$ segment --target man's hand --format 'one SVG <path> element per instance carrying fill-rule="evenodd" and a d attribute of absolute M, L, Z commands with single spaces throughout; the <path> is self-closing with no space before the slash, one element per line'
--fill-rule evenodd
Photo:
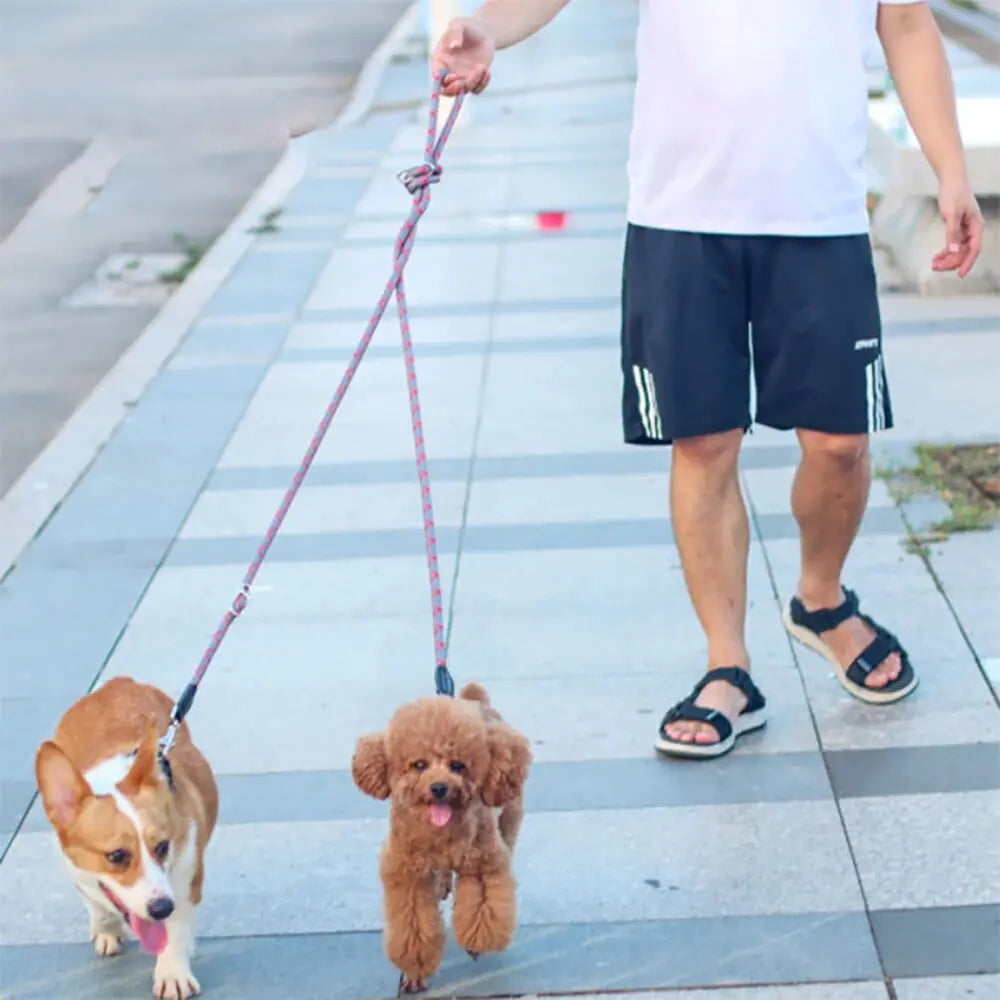
<path fill-rule="evenodd" d="M 481 93 L 490 82 L 490 71 L 496 46 L 485 25 L 474 17 L 453 19 L 435 48 L 432 58 L 432 69 L 435 75 L 442 70 L 446 71 L 442 89 L 445 96 L 456 96 L 462 93 Z"/>
<path fill-rule="evenodd" d="M 980 252 L 984 225 L 983 216 L 967 179 L 964 175 L 956 180 L 942 180 L 939 190 L 938 203 L 946 229 L 946 246 L 932 259 L 932 268 L 936 271 L 957 271 L 959 278 L 965 278 L 970 272 Z"/>

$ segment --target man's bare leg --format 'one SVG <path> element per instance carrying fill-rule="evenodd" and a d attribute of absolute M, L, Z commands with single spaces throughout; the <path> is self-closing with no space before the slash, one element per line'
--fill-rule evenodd
<path fill-rule="evenodd" d="M 871 478 L 867 435 L 836 435 L 800 430 L 798 435 L 802 450 L 802 459 L 795 476 L 791 498 L 792 510 L 800 529 L 801 567 L 797 595 L 809 611 L 840 606 L 844 599 L 840 575 L 861 522 L 867 502 Z M 850 618 L 834 629 L 823 633 L 823 638 L 845 668 L 868 646 L 874 636 L 870 628 L 857 618 Z M 899 655 L 894 653 L 868 675 L 865 684 L 871 688 L 881 688 L 896 678 L 901 670 Z"/>
<path fill-rule="evenodd" d="M 670 493 L 673 530 L 692 603 L 708 639 L 708 667 L 740 666 L 749 670 L 750 660 L 745 643 L 745 629 L 749 522 L 739 483 L 737 464 L 744 431 L 740 429 L 711 435 L 674 441 Z M 733 721 L 748 701 L 739 690 L 722 680 L 707 684 L 695 703 L 718 710 Z M 676 721 L 665 726 L 668 737 L 681 742 L 717 743 L 719 734 L 712 726 L 696 721 Z"/>

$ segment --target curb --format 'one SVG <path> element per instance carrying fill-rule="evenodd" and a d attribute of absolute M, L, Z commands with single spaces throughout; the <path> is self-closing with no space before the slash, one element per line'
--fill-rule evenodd
<path fill-rule="evenodd" d="M 256 237 L 246 231 L 267 211 L 283 201 L 305 174 L 307 159 L 301 145 L 291 142 L 277 164 L 182 285 L 0 500 L 0 582 L 7 576 L 31 541 L 35 538 L 87 470 L 197 320 L 198 316 L 235 268 Z M 355 125 L 369 110 L 391 58 L 418 24 L 420 0 L 415 0 L 363 65 L 344 110 L 324 132 L 337 132 Z"/>

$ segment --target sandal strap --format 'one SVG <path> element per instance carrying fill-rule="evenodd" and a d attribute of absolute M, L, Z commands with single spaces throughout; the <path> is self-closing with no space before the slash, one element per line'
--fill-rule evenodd
<path fill-rule="evenodd" d="M 876 634 L 874 639 L 852 662 L 845 672 L 847 679 L 859 686 L 866 686 L 865 682 L 870 673 L 894 653 L 900 656 L 902 670 L 899 678 L 906 672 L 909 664 L 908 654 L 895 636 L 866 616 L 860 616 Z"/>
<path fill-rule="evenodd" d="M 790 602 L 790 615 L 794 623 L 818 635 L 832 630 L 850 618 L 859 614 L 859 601 L 856 593 L 844 587 L 845 600 L 835 608 L 817 609 L 809 612 L 797 596 L 793 596 Z"/>
<path fill-rule="evenodd" d="M 728 740 L 733 731 L 732 725 L 722 712 L 696 705 L 693 695 L 672 707 L 666 714 L 661 722 L 660 729 L 661 736 L 667 737 L 665 731 L 667 724 L 680 721 L 692 721 L 704 723 L 712 727 L 716 731 L 720 743 Z"/>
<path fill-rule="evenodd" d="M 715 681 L 723 681 L 738 689 L 747 699 L 747 704 L 741 713 L 756 711 L 765 706 L 766 702 L 763 695 L 754 683 L 748 671 L 738 666 L 715 668 L 706 672 L 693 689 L 691 697 L 692 701 L 698 697 L 706 685 Z"/>

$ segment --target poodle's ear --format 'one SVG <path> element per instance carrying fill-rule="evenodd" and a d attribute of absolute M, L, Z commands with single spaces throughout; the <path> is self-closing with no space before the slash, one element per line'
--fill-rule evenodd
<path fill-rule="evenodd" d="M 383 735 L 378 733 L 359 737 L 352 760 L 352 776 L 360 790 L 371 797 L 382 800 L 387 799 L 390 795 L 388 756 Z"/>
<path fill-rule="evenodd" d="M 487 806 L 500 807 L 514 800 L 521 794 L 531 761 L 531 754 L 528 742 L 523 736 L 504 722 L 494 721 L 488 724 L 488 739 L 490 751 L 490 761 L 489 770 L 481 790 L 482 799 Z"/>

